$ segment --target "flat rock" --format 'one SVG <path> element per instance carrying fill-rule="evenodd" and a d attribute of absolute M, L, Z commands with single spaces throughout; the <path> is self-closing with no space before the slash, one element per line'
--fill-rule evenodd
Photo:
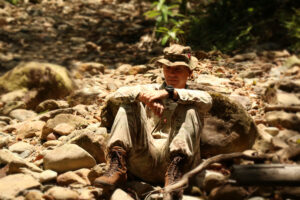
<path fill-rule="evenodd" d="M 54 127 L 53 131 L 55 132 L 53 133 L 56 133 L 60 135 L 69 135 L 74 129 L 75 131 L 75 127 L 76 126 L 65 123 L 62 123 L 58 124 L 58 125 Z"/>
<path fill-rule="evenodd" d="M 15 199 L 15 196 L 19 194 L 21 192 L 25 190 L 33 188 L 40 187 L 40 183 L 30 175 L 18 174 L 13 174 L 15 175 L 11 175 L 1 178 L 0 181 L 0 199 Z"/>
<path fill-rule="evenodd" d="M 3 149 L 1 150 L 0 151 L 0 164 L 4 165 L 9 164 L 9 169 L 10 173 L 16 173 L 20 172 L 20 168 L 27 168 L 35 172 L 42 172 L 42 170 L 40 168 L 33 164 L 17 156 L 8 150 L 7 149 Z"/>
<path fill-rule="evenodd" d="M 34 150 L 34 146 L 31 145 L 25 142 L 18 142 L 14 144 L 10 146 L 9 145 L 9 150 L 12 152 L 20 154 L 21 153 L 27 150 L 31 152 Z"/>
<path fill-rule="evenodd" d="M 292 93 L 283 92 L 281 91 L 282 92 L 277 92 L 277 100 L 278 104 L 286 106 L 291 106 L 300 105 L 300 100 L 297 96 L 296 94 Z"/>
<path fill-rule="evenodd" d="M 248 96 L 244 96 L 236 94 L 232 94 L 228 97 L 232 100 L 242 105 L 245 109 L 249 110 L 251 108 L 252 104 L 252 103 L 249 97 Z"/>
<path fill-rule="evenodd" d="M 50 189 L 45 193 L 44 198 L 46 198 L 48 200 L 78 200 L 79 196 L 80 195 L 76 192 L 70 189 L 62 187 L 59 187 L 55 186 Z"/>
<path fill-rule="evenodd" d="M 21 168 L 20 171 L 21 172 L 24 174 L 26 174 L 30 175 L 40 182 L 41 183 L 48 182 L 56 179 L 57 177 L 57 172 L 51 170 L 47 170 L 40 172 L 42 173 L 34 172 L 33 172 L 25 168 Z"/>
<path fill-rule="evenodd" d="M 84 186 L 90 184 L 88 183 L 82 178 L 77 174 L 75 172 L 69 171 L 71 172 L 67 172 L 62 174 L 57 177 L 57 183 L 62 186 L 67 186 L 71 184 L 79 184 Z"/>
<path fill-rule="evenodd" d="M 39 200 L 43 199 L 43 193 L 41 191 L 37 190 L 30 190 L 26 193 L 25 198 L 27 200 Z"/>
<path fill-rule="evenodd" d="M 23 109 L 17 109 L 12 111 L 11 111 L 9 115 L 11 117 L 20 121 L 24 121 L 28 119 L 36 117 L 37 115 L 34 111 Z"/>
<path fill-rule="evenodd" d="M 96 134 L 98 135 L 89 133 L 84 129 L 85 130 L 79 130 L 73 133 L 78 135 L 76 136 L 69 141 L 67 142 L 70 143 L 75 144 L 79 146 L 85 150 L 91 155 L 95 158 L 96 162 L 99 163 L 105 162 L 105 155 L 104 151 L 106 147 L 104 139 L 102 135 Z"/>
<path fill-rule="evenodd" d="M 287 113 L 283 111 L 273 111 L 271 112 L 267 112 L 265 117 L 268 124 L 272 125 L 273 126 L 281 126 L 290 129 L 298 131 L 300 131 L 300 113 Z"/>
<path fill-rule="evenodd" d="M 109 94 L 101 87 L 96 85 L 96 86 L 89 87 L 85 87 L 81 89 L 74 91 L 73 94 L 68 97 L 68 101 L 72 107 L 73 106 L 80 104 L 89 105 L 97 103 L 100 97 L 105 96 Z"/>
<path fill-rule="evenodd" d="M 40 113 L 41 112 L 54 110 L 59 109 L 68 108 L 69 106 L 68 102 L 67 101 L 59 100 L 50 99 L 46 100 L 40 103 L 36 108 L 36 112 Z"/>
<path fill-rule="evenodd" d="M 43 128 L 42 132 L 41 139 L 44 140 L 48 137 L 46 136 L 55 130 L 53 129 L 58 125 L 62 123 L 69 124 L 69 125 L 74 127 L 74 129 L 76 128 L 83 127 L 88 125 L 88 121 L 82 117 L 70 114 L 57 114 L 53 119 L 49 119 L 46 124 Z"/>
<path fill-rule="evenodd" d="M 65 145 L 58 147 L 55 149 L 47 153 L 46 154 L 44 158 L 44 168 L 53 170 L 57 172 L 63 172 L 80 169 L 81 168 L 90 168 L 96 165 L 96 162 L 94 158 L 87 152 L 83 149 L 77 145 L 73 144 L 65 144 Z"/>
<path fill-rule="evenodd" d="M 25 123 L 24 121 L 22 125 L 17 127 L 16 132 L 16 134 L 20 139 L 33 137 L 36 136 L 40 136 L 43 128 L 46 123 L 43 121 L 26 121 Z"/>

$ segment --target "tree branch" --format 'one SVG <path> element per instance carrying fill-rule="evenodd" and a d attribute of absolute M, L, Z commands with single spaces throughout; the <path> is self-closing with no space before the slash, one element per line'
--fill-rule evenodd
<path fill-rule="evenodd" d="M 235 152 L 237 153 L 222 154 L 212 157 L 202 162 L 202 163 L 192 170 L 188 172 L 177 182 L 171 185 L 166 186 L 163 190 L 164 193 L 169 193 L 173 191 L 177 190 L 181 188 L 184 188 L 188 186 L 188 182 L 190 178 L 201 172 L 214 163 L 223 161 L 237 158 L 241 158 L 251 160 L 259 160 L 269 158 L 265 156 L 257 156 L 245 154 L 244 152 Z"/>

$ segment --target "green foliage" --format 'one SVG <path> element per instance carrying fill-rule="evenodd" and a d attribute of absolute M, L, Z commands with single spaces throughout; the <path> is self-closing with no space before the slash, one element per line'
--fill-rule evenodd
<path fill-rule="evenodd" d="M 5 0 L 8 2 L 14 5 L 18 4 L 19 2 L 19 0 Z"/>
<path fill-rule="evenodd" d="M 180 0 L 174 1 L 171 5 L 167 5 L 166 0 L 157 0 L 159 1 L 155 1 L 152 5 L 152 10 L 149 11 L 145 13 L 145 16 L 149 18 L 155 18 L 156 22 L 156 27 L 155 31 L 158 38 L 161 38 L 161 43 L 162 45 L 166 45 L 169 41 L 174 41 L 178 42 L 179 40 L 179 35 L 181 35 L 185 33 L 182 29 L 183 25 L 187 23 L 188 21 L 187 17 L 179 13 L 179 10 L 181 1 Z"/>
<path fill-rule="evenodd" d="M 291 45 L 291 49 L 295 51 L 300 51 L 300 8 L 294 10 L 294 14 L 287 17 L 286 16 L 287 20 L 284 20 L 284 25 L 288 32 L 289 37 L 293 39 L 294 41 L 293 45 Z"/>
<path fill-rule="evenodd" d="M 289 47 L 295 51 L 299 51 L 299 35 L 300 19 L 299 2 L 292 0 L 287 0 L 283 1 L 277 0 L 266 0 L 262 1 L 254 0 L 221 0 L 217 1 L 213 1 L 207 5 L 198 5 L 198 10 L 191 18 L 191 29 L 187 40 L 190 44 L 206 50 L 213 50 L 217 49 L 226 52 L 231 52 L 238 49 L 244 49 L 253 46 L 265 43 L 273 43 L 278 45 L 281 47 Z"/>

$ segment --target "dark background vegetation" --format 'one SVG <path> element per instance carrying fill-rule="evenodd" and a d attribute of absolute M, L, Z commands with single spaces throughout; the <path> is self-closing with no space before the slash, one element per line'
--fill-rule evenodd
<path fill-rule="evenodd" d="M 226 53 L 250 49 L 278 49 L 287 48 L 293 52 L 299 53 L 300 45 L 300 1 L 296 0 L 183 0 L 175 1 L 177 0 L 162 1 L 160 0 L 156 2 L 163 2 L 167 5 L 178 5 L 178 10 L 183 16 L 175 16 L 176 9 L 172 10 L 175 21 L 181 20 L 184 18 L 189 22 L 180 27 L 184 32 L 184 34 L 177 34 L 180 40 L 196 48 L 206 50 L 220 50 Z M 173 26 L 169 19 L 169 22 L 158 26 L 164 26 L 171 30 Z"/>
<path fill-rule="evenodd" d="M 247 50 L 272 50 L 285 48 L 292 52 L 299 54 L 300 50 L 300 0 L 154 0 L 136 0 L 135 3 L 151 2 L 153 6 L 150 11 L 144 13 L 146 17 L 154 19 L 156 22 L 155 32 L 157 37 L 161 40 L 162 45 L 166 45 L 170 42 L 174 41 L 190 45 L 196 49 L 201 49 L 206 51 L 215 50 L 219 50 L 225 53 L 235 53 Z M 6 0 L 14 4 L 19 4 L 22 0 Z M 31 0 L 32 3 L 38 3 L 38 0 Z"/>

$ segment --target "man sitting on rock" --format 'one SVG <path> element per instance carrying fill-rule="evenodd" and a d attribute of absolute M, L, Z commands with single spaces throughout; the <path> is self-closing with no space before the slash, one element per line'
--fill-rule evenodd
<path fill-rule="evenodd" d="M 187 82 L 197 64 L 197 59 L 191 55 L 191 48 L 179 45 L 172 45 L 164 49 L 164 56 L 156 62 L 163 67 L 165 81 L 162 85 L 156 84 L 133 86 L 120 88 L 109 96 L 110 100 L 116 103 L 120 103 L 120 107 L 115 118 L 111 131 L 111 135 L 108 145 L 108 152 L 110 160 L 110 169 L 102 176 L 97 178 L 94 183 L 96 186 L 105 187 L 114 187 L 123 184 L 127 179 L 127 171 L 145 181 L 155 183 L 164 182 L 165 186 L 174 183 L 181 178 L 182 174 L 191 169 L 200 162 L 200 139 L 203 123 L 203 114 L 211 109 L 212 100 L 209 94 L 203 91 L 188 89 Z M 174 199 L 180 199 L 183 193 L 182 189 L 171 194 Z"/>

